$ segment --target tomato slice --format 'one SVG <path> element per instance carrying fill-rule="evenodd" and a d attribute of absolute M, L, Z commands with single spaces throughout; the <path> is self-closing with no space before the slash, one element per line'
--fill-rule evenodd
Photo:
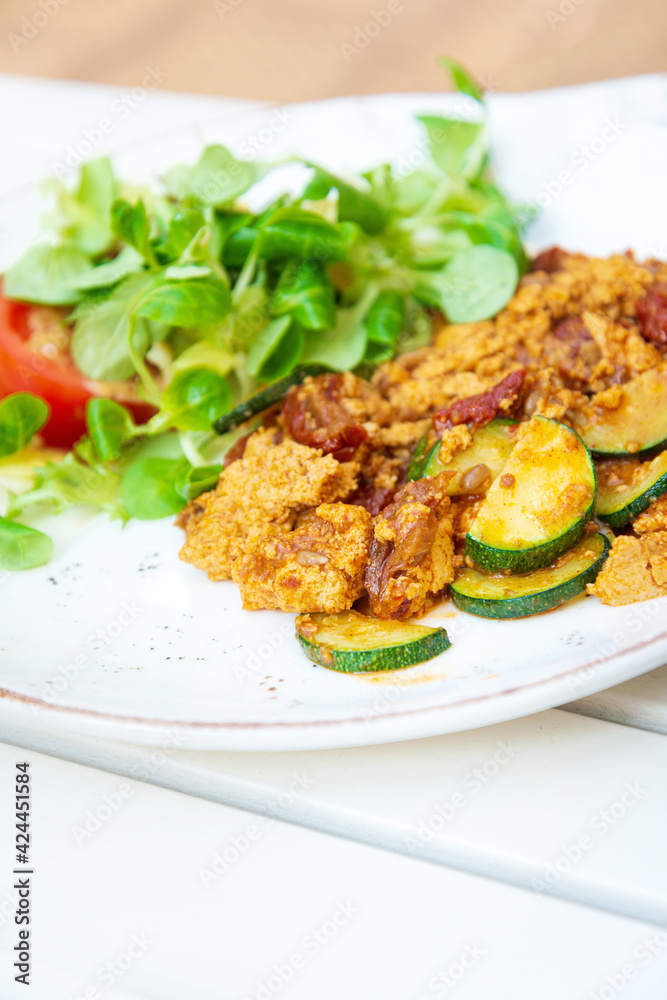
<path fill-rule="evenodd" d="M 113 384 L 97 383 L 87 379 L 75 366 L 66 348 L 68 338 L 64 328 L 61 335 L 64 343 L 46 341 L 39 350 L 32 341 L 31 320 L 45 308 L 9 300 L 0 294 L 0 397 L 16 392 L 29 392 L 43 398 L 50 405 L 50 417 L 40 433 L 47 445 L 68 448 L 85 433 L 85 406 L 88 399 L 98 396 L 109 396 L 126 405 L 139 423 L 147 420 L 156 411 L 151 405 L 136 398 L 131 383 L 123 383 L 120 388 Z"/>

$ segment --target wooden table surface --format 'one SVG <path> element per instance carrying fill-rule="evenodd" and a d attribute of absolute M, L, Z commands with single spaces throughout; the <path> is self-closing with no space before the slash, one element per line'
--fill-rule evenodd
<path fill-rule="evenodd" d="M 489 88 L 511 91 L 534 89 L 667 69 L 667 3 L 657 0 L 525 0 L 521 3 L 501 0 L 309 0 L 117 0 L 4 0 L 0 6 L 1 71 L 137 86 L 151 69 L 159 68 L 165 89 L 269 99 L 282 102 L 357 93 L 446 89 L 445 77 L 436 64 L 436 55 L 448 52 L 467 64 Z"/>

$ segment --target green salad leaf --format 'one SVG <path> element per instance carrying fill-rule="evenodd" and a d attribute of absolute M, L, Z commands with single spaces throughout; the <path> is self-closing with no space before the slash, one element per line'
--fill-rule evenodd
<path fill-rule="evenodd" d="M 49 407 L 42 399 L 29 393 L 13 393 L 0 401 L 0 458 L 13 454 L 24 448 L 46 421 L 49 415 Z"/>
<path fill-rule="evenodd" d="M 229 384 L 216 370 L 206 367 L 193 367 L 177 373 L 162 395 L 162 411 L 157 420 L 166 420 L 169 426 L 182 430 L 200 430 L 209 431 L 215 421 L 231 407 L 233 396 Z"/>
<path fill-rule="evenodd" d="M 103 463 L 119 458 L 124 444 L 135 435 L 137 429 L 131 415 L 127 409 L 113 400 L 102 397 L 90 399 L 86 407 L 86 423 L 87 431 L 96 454 Z"/>
<path fill-rule="evenodd" d="M 49 245 L 45 244 L 38 244 L 28 250 L 24 256 L 5 273 L 3 281 L 3 292 L 8 298 L 23 300 L 39 304 L 61 306 L 72 305 L 80 301 L 83 296 L 77 287 L 77 281 L 89 273 L 91 268 L 89 257 L 74 244 Z"/>
<path fill-rule="evenodd" d="M 0 569 L 10 571 L 29 569 L 42 565 L 50 560 L 53 550 L 53 542 L 47 535 L 35 529 L 0 516 Z"/>
<path fill-rule="evenodd" d="M 325 267 L 320 261 L 310 259 L 289 261 L 278 279 L 271 302 L 272 315 L 279 316 L 289 314 L 305 328 L 315 330 L 331 328 L 335 325 L 336 309 L 334 287 Z"/>
<path fill-rule="evenodd" d="M 109 297 L 98 302 L 94 301 L 74 314 L 75 326 L 70 348 L 75 363 L 84 374 L 94 379 L 107 380 L 121 380 L 129 378 L 136 373 L 136 359 L 144 357 L 152 339 L 147 323 L 138 310 L 152 286 L 152 280 L 147 271 L 128 277 L 113 289 Z"/>
<path fill-rule="evenodd" d="M 188 465 L 181 460 L 157 457 L 147 457 L 138 459 L 130 464 L 122 479 L 120 487 L 120 499 L 129 516 L 142 520 L 152 520 L 176 514 L 184 506 L 184 498 L 177 488 L 177 480 L 183 473 L 183 469 Z"/>

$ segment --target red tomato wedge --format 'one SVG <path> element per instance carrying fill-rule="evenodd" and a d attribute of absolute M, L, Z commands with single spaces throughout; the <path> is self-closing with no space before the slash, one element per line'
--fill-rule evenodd
<path fill-rule="evenodd" d="M 61 311 L 54 312 L 44 307 L 9 300 L 0 295 L 0 397 L 16 392 L 30 392 L 44 399 L 50 405 L 50 417 L 40 433 L 47 445 L 68 449 L 85 431 L 85 407 L 87 400 L 96 396 L 108 396 L 127 406 L 139 423 L 147 420 L 156 411 L 149 403 L 136 399 L 132 383 L 98 383 L 88 379 L 76 368 L 67 349 L 68 336 L 65 326 L 60 329 L 54 324 L 56 334 L 36 340 L 33 319 L 50 314 L 57 316 Z"/>

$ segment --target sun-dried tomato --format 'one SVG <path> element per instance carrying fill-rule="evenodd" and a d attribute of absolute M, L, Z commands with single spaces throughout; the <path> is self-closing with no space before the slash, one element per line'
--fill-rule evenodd
<path fill-rule="evenodd" d="M 667 346 L 667 283 L 659 283 L 643 298 L 636 303 L 637 318 L 641 334 L 645 339 L 662 347 Z"/>
<path fill-rule="evenodd" d="M 593 339 L 591 334 L 582 318 L 577 316 L 569 316 L 559 322 L 553 330 L 554 336 L 558 339 L 569 343 L 578 347 L 582 342 Z"/>
<path fill-rule="evenodd" d="M 239 459 L 243 458 L 248 440 L 252 436 L 252 432 L 239 438 L 229 450 L 223 460 L 223 468 L 227 468 L 231 463 Z"/>
<path fill-rule="evenodd" d="M 565 262 L 569 256 L 567 252 L 556 246 L 554 246 L 542 252 L 535 257 L 531 264 L 530 271 L 542 271 L 550 274 L 563 268 Z"/>
<path fill-rule="evenodd" d="M 376 487 L 372 483 L 361 485 L 346 501 L 346 503 L 363 507 L 373 516 L 379 514 L 391 501 L 396 491 L 396 488 Z"/>
<path fill-rule="evenodd" d="M 437 434 L 450 429 L 455 425 L 466 423 L 475 428 L 486 425 L 497 415 L 502 403 L 510 403 L 519 396 L 526 374 L 525 369 L 517 369 L 486 392 L 453 402 L 433 415 L 433 424 Z M 503 407 L 506 413 L 508 407 Z"/>
<path fill-rule="evenodd" d="M 368 434 L 363 426 L 352 419 L 340 402 L 343 376 L 339 374 L 323 374 L 290 389 L 283 406 L 283 420 L 293 439 L 299 443 L 320 450 L 325 454 L 331 454 L 340 462 L 350 461 L 359 445 L 367 440 Z"/>
<path fill-rule="evenodd" d="M 402 619 L 422 611 L 427 593 L 438 576 L 438 571 L 426 563 L 437 547 L 439 520 L 450 509 L 446 491 L 449 478 L 444 472 L 435 477 L 409 482 L 397 492 L 392 503 L 385 507 L 377 521 L 382 521 L 382 530 L 376 531 L 372 540 L 364 580 L 373 614 L 382 619 Z M 436 582 L 435 590 L 441 588 L 443 581 Z"/>

